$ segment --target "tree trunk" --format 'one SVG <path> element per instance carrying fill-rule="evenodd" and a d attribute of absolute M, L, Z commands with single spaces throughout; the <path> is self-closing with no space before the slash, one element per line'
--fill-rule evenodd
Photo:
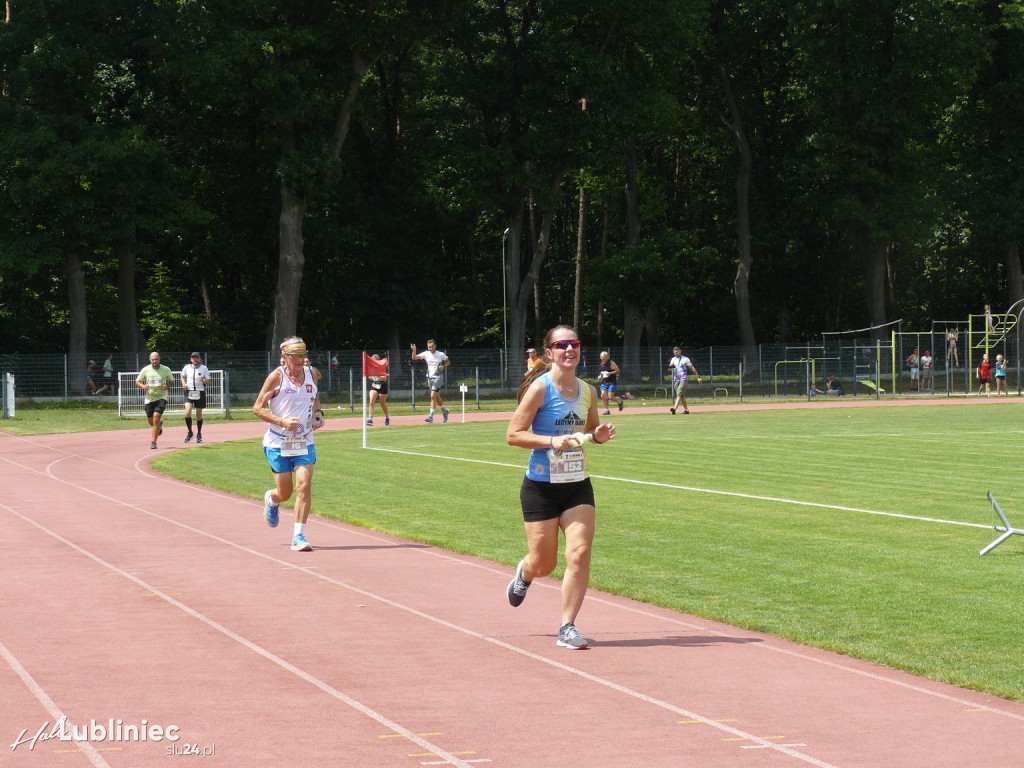
<path fill-rule="evenodd" d="M 547 254 L 552 226 L 557 206 L 543 212 L 540 223 L 531 228 L 536 234 L 532 242 L 532 255 L 526 274 L 521 277 L 521 245 L 525 213 L 521 202 L 509 218 L 508 248 L 506 254 L 506 282 L 509 292 L 509 355 L 518 355 L 520 350 L 525 349 L 525 329 L 528 305 Z M 557 193 L 569 168 L 563 168 L 558 170 L 552 179 L 551 186 L 554 193 L 553 198 L 557 200 Z"/>
<path fill-rule="evenodd" d="M 607 259 L 607 251 L 610 223 L 607 208 L 605 208 L 603 219 L 602 233 L 599 256 L 600 261 L 603 262 Z M 596 342 L 599 349 L 603 348 L 603 320 L 605 309 L 604 298 L 599 298 L 597 305 L 597 315 Z"/>
<path fill-rule="evenodd" d="M 647 344 L 650 347 L 656 347 L 660 346 L 660 336 L 659 329 L 660 313 L 659 308 L 656 304 L 651 304 L 647 307 L 644 321 Z"/>
<path fill-rule="evenodd" d="M 280 214 L 278 282 L 275 294 L 274 313 L 267 346 L 273 351 L 282 339 L 296 334 L 299 302 L 304 266 L 304 242 L 302 233 L 304 216 L 310 201 L 310 194 L 306 193 L 300 198 L 294 194 L 286 182 L 281 180 L 282 209 Z M 383 52 L 365 58 L 361 47 L 357 47 L 352 54 L 352 75 L 337 114 L 331 137 L 330 149 L 325 156 L 325 176 L 329 176 L 339 157 L 350 128 L 353 107 L 364 77 L 369 70 L 380 58 Z M 285 152 L 295 147 L 294 127 L 290 124 L 279 126 L 284 138 Z M 367 3 L 366 19 L 370 19 L 375 15 L 376 3 Z"/>
<path fill-rule="evenodd" d="M 623 378 L 634 378 L 639 368 L 639 347 L 645 325 L 645 311 L 639 303 L 631 299 L 623 299 L 624 323 L 623 329 L 624 345 L 622 358 L 617 361 L 623 370 Z"/>
<path fill-rule="evenodd" d="M 885 249 L 884 253 L 885 257 L 886 275 L 888 299 L 888 305 L 894 316 L 899 317 L 899 308 L 896 296 L 896 271 L 893 256 L 893 249 L 890 243 Z"/>
<path fill-rule="evenodd" d="M 745 131 L 738 103 L 731 88 L 731 80 L 727 64 L 720 62 L 720 69 L 723 91 L 728 105 L 730 116 L 728 123 L 736 141 L 740 159 L 736 184 L 737 195 L 736 204 L 738 263 L 734 283 L 734 295 L 736 303 L 738 328 L 739 328 L 744 370 L 751 371 L 751 363 L 756 357 L 756 340 L 753 328 L 750 304 L 749 285 L 752 268 L 752 257 L 749 197 L 752 167 L 752 152 Z"/>
<path fill-rule="evenodd" d="M 540 281 L 538 280 L 533 287 L 533 301 L 534 331 L 533 336 L 535 345 L 538 339 L 542 339 L 546 329 L 542 328 L 542 321 L 541 294 Z M 525 352 L 521 348 L 519 352 Z"/>
<path fill-rule="evenodd" d="M 304 265 L 302 226 L 307 203 L 293 195 L 288 185 L 282 181 L 281 188 L 282 207 L 279 223 L 279 264 L 273 323 L 269 340 L 269 347 L 272 351 L 283 339 L 296 334 L 299 301 Z"/>
<path fill-rule="evenodd" d="M 474 239 L 470 236 L 466 242 L 466 247 L 470 273 L 470 284 L 473 290 L 476 311 L 481 327 L 486 327 L 489 320 L 486 310 L 487 304 L 483 291 L 483 282 L 479 273 L 478 255 Z M 500 316 L 499 318 L 499 331 L 500 329 Z"/>
<path fill-rule="evenodd" d="M 1004 252 L 1004 263 L 1007 277 L 1008 295 L 1009 302 L 1011 306 L 1024 299 L 1024 282 L 1018 244 L 1014 243 L 1008 246 Z"/>
<path fill-rule="evenodd" d="M 145 353 L 145 344 L 139 328 L 135 285 L 136 269 L 136 244 L 134 240 L 135 229 L 133 225 L 131 240 L 120 245 L 118 249 L 118 309 L 119 333 L 122 352 L 126 355 L 141 355 Z"/>
<path fill-rule="evenodd" d="M 204 314 L 211 319 L 214 315 L 213 301 L 208 278 L 204 273 L 200 278 L 200 291 L 204 309 Z"/>
<path fill-rule="evenodd" d="M 864 256 L 864 263 L 869 319 L 870 326 L 882 326 L 886 321 L 885 300 L 886 266 L 886 247 L 875 242 L 869 242 Z M 872 333 L 872 338 L 882 339 L 882 330 L 879 329 Z"/>
<path fill-rule="evenodd" d="M 641 236 L 641 223 L 639 211 L 638 165 L 635 136 L 631 136 L 626 143 L 626 179 L 624 192 L 626 213 L 626 238 L 627 252 L 635 255 Z M 645 311 L 643 305 L 633 296 L 623 298 L 623 353 L 619 365 L 626 371 L 636 372 L 639 365 L 639 349 L 644 328 Z"/>
<path fill-rule="evenodd" d="M 65 244 L 64 256 L 69 305 L 69 391 L 74 394 L 84 394 L 87 363 L 87 346 L 88 332 L 87 307 L 84 272 L 77 250 L 70 244 Z"/>
<path fill-rule="evenodd" d="M 581 184 L 579 188 L 579 206 L 577 232 L 577 243 L 575 259 L 575 278 L 573 300 L 573 326 L 579 334 L 582 312 L 582 296 L 583 270 L 585 259 L 586 225 L 586 188 Z"/>

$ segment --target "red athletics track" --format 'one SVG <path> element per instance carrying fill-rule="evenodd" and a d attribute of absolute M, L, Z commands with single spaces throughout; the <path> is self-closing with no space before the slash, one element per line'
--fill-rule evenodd
<path fill-rule="evenodd" d="M 512 569 L 314 517 L 308 530 L 313 553 L 290 552 L 290 518 L 272 531 L 262 522 L 262 504 L 154 475 L 147 431 L 143 430 L 21 438 L 0 432 L 0 522 L 0 766 L 136 766 L 208 765 L 388 767 L 392 766 L 629 767 L 1012 768 L 1024 753 L 1024 706 L 769 637 L 591 591 L 578 621 L 593 648 L 576 653 L 554 646 L 559 597 L 557 581 L 538 581 L 519 610 L 508 607 L 504 594 Z M 260 435 L 259 424 L 210 424 L 207 442 Z M 144 723 L 146 728 L 177 729 L 178 741 L 127 741 L 127 727 Z M 62 715 L 89 740 L 79 743 L 44 738 Z M 170 426 L 163 436 L 161 451 L 182 446 L 183 427 Z M 330 428 L 356 427 L 354 419 L 331 419 Z M 507 416 L 474 413 L 472 420 Z M 646 409 L 630 407 L 618 420 Z"/>

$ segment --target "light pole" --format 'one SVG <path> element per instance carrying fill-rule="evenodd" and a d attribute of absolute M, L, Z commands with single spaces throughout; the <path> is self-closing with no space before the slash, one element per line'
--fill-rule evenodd
<path fill-rule="evenodd" d="M 503 295 L 503 328 L 504 350 L 504 365 L 502 373 L 502 381 L 505 381 L 508 363 L 507 360 L 508 351 L 507 320 L 507 304 L 506 281 L 506 241 L 511 229 L 506 228 L 503 234 L 502 251 L 502 273 Z"/>

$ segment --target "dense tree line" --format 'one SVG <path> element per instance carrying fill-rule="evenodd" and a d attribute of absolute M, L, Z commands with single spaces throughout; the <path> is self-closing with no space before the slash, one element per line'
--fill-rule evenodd
<path fill-rule="evenodd" d="M 296 330 L 319 347 L 392 347 L 433 335 L 444 346 L 502 346 L 507 305 L 508 347 L 519 350 L 556 321 L 575 323 L 592 343 L 635 347 L 681 340 L 692 346 L 785 341 L 902 318 L 913 329 L 1024 298 L 1019 250 L 1024 218 L 1024 3 L 989 0 L 559 0 L 438 0 L 428 3 L 385 0 L 8 0 L 0 43 L 0 352 L 166 348 L 259 349 Z"/>

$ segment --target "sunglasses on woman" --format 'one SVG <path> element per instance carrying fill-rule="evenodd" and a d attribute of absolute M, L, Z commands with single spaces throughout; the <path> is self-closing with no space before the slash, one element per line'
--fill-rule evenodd
<path fill-rule="evenodd" d="M 577 339 L 568 339 L 566 340 L 560 340 L 552 343 L 551 348 L 564 351 L 571 347 L 573 349 L 579 349 L 580 345 L 580 341 Z"/>

